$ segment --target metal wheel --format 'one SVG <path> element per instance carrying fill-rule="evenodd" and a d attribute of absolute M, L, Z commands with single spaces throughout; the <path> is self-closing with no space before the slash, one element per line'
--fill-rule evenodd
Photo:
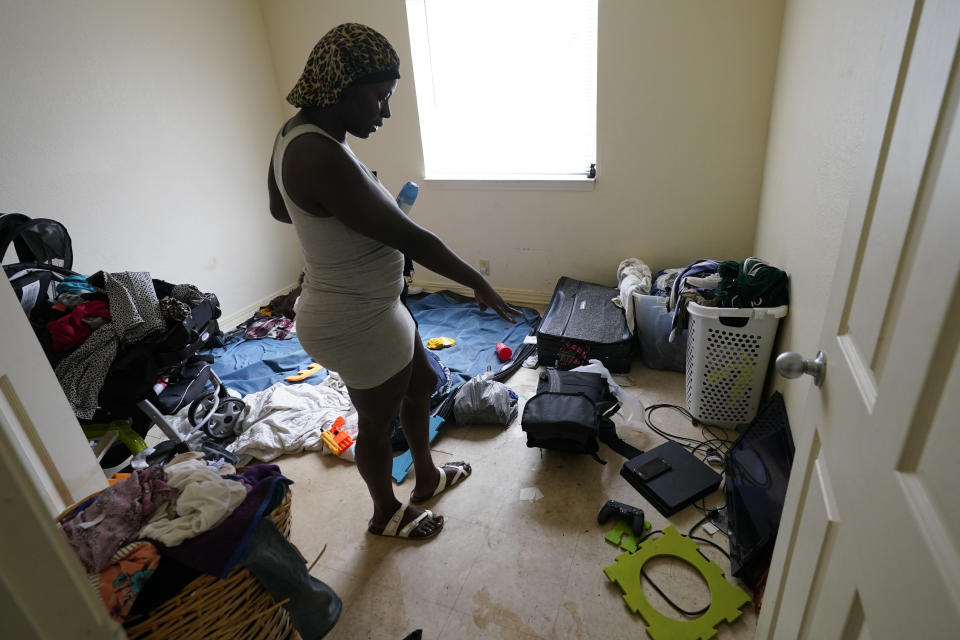
<path fill-rule="evenodd" d="M 241 400 L 234 397 L 221 398 L 213 414 L 202 426 L 202 430 L 213 439 L 222 440 L 234 437 L 240 433 L 240 426 L 239 417 L 246 404 Z M 215 397 L 213 392 L 197 398 L 191 406 L 188 415 L 189 420 L 195 426 L 204 420 L 213 406 Z"/>

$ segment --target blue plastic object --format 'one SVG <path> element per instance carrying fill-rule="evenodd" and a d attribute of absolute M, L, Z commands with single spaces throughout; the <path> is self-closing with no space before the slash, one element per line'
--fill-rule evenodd
<path fill-rule="evenodd" d="M 399 484 L 404 481 L 413 462 L 411 452 L 408 450 L 393 458 L 392 478 Z M 429 441 L 432 443 L 436 438 L 439 427 L 444 423 L 443 419 L 437 416 L 431 416 L 429 422 Z"/>
<path fill-rule="evenodd" d="M 411 181 L 407 181 L 397 196 L 397 204 L 407 215 L 418 197 L 419 188 L 417 184 Z"/>

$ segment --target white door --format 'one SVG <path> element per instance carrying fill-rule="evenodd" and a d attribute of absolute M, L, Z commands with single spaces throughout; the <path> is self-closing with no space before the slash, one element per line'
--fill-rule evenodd
<path fill-rule="evenodd" d="M 0 636 L 20 640 L 51 640 L 75 638 L 117 640 L 126 637 L 122 627 L 110 618 L 106 607 L 91 587 L 81 566 L 65 537 L 57 527 L 49 509 L 49 502 L 32 481 L 33 471 L 17 453 L 21 446 L 12 439 L 7 429 L 0 429 L 0 557 Z"/>
<path fill-rule="evenodd" d="M 124 638 L 124 630 L 109 617 L 106 608 L 89 586 L 79 561 L 54 523 L 56 515 L 67 505 L 107 486 L 106 479 L 95 458 L 14 293 L 8 283 L 0 282 L 0 423 L 0 636 L 7 638 L 39 639 L 70 638 Z"/>
<path fill-rule="evenodd" d="M 856 185 L 821 338 L 827 364 L 824 384 L 810 389 L 807 407 L 797 423 L 797 451 L 757 632 L 760 638 L 917 639 L 960 638 L 960 238 L 960 54 L 960 1 L 928 0 L 904 9 L 901 24 L 892 24 L 885 63 L 890 72 L 875 101 L 863 149 L 863 179 Z M 790 384 L 812 384 L 807 376 Z"/>
<path fill-rule="evenodd" d="M 4 431 L 16 454 L 28 470 L 30 478 L 43 497 L 51 514 L 55 515 L 65 507 L 106 486 L 106 479 L 91 450 L 15 294 L 4 277 L 0 285 L 0 423 L 0 428 Z"/>

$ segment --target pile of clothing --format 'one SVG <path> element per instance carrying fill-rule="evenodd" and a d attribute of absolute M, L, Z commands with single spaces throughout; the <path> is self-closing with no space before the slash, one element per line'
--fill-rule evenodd
<path fill-rule="evenodd" d="M 218 308 L 215 296 L 200 292 L 196 286 L 188 284 L 175 285 L 152 279 L 148 272 L 100 272 L 91 276 L 77 275 L 69 276 L 56 286 L 56 297 L 42 313 L 46 316 L 45 331 L 40 337 L 63 390 L 75 413 L 80 419 L 92 419 L 100 403 L 100 394 L 118 354 L 128 345 L 150 342 L 191 315 L 191 309 L 207 299 Z"/>
<path fill-rule="evenodd" d="M 92 332 L 111 320 L 109 306 L 106 293 L 96 291 L 83 275 L 70 275 L 56 285 L 54 302 L 51 306 L 51 313 L 63 313 L 59 316 L 45 323 L 51 339 L 50 348 L 55 353 L 63 353 L 69 351 L 83 343 Z"/>
<path fill-rule="evenodd" d="M 275 297 L 268 304 L 263 306 L 249 318 L 239 324 L 231 331 L 224 336 L 225 345 L 241 340 L 257 340 L 265 338 L 284 340 L 292 338 L 296 336 L 295 318 L 296 314 L 295 305 L 301 293 L 304 275 L 301 274 L 298 285 L 289 292 Z"/>
<path fill-rule="evenodd" d="M 669 269 L 659 272 L 654 279 L 654 295 L 668 294 L 668 308 L 673 314 L 673 324 L 669 340 L 674 343 L 688 324 L 687 303 L 691 301 L 702 306 L 733 308 L 774 307 L 788 304 L 788 277 L 785 272 L 757 257 L 750 257 L 741 262 L 734 261 L 698 260 L 680 269 Z"/>
<path fill-rule="evenodd" d="M 750 257 L 741 262 L 727 260 L 699 259 L 682 268 L 668 268 L 651 275 L 651 270 L 644 261 L 638 258 L 627 258 L 618 264 L 617 275 L 619 294 L 612 302 L 624 309 L 630 331 L 634 330 L 634 311 L 631 301 L 633 293 L 669 297 L 669 309 L 680 315 L 688 300 L 704 306 L 717 306 L 729 308 L 774 307 L 788 303 L 788 278 L 785 272 L 756 257 Z"/>
<path fill-rule="evenodd" d="M 72 510 L 59 524 L 112 617 L 122 623 L 127 617 L 151 612 L 202 573 L 224 578 L 239 564 L 248 567 L 275 599 L 292 598 L 287 607 L 293 622 L 304 637 L 317 637 L 317 629 L 328 629 L 340 614 L 340 601 L 328 586 L 308 575 L 301 556 L 265 516 L 281 503 L 291 481 L 282 475 L 276 465 L 255 465 L 239 471 L 229 464 L 210 465 L 197 453 L 182 454 L 165 465 L 138 469 Z"/>
<path fill-rule="evenodd" d="M 242 340 L 257 340 L 265 338 L 271 338 L 279 340 L 287 340 L 296 337 L 296 326 L 294 320 L 281 315 L 275 317 L 260 310 L 252 316 L 224 335 L 224 344 L 230 344 Z"/>
<path fill-rule="evenodd" d="M 354 440 L 357 435 L 357 416 L 344 383 L 338 373 L 323 371 L 325 375 L 319 384 L 293 384 L 282 381 L 273 384 L 267 388 L 243 396 L 243 408 L 236 420 L 238 434 L 234 440 L 223 445 L 226 452 L 236 456 L 238 465 L 246 465 L 255 461 L 270 462 L 284 455 L 292 455 L 307 451 L 328 452 L 321 435 L 341 417 L 346 420 L 345 429 Z M 175 414 L 167 417 L 167 422 L 180 437 L 191 451 L 202 451 L 206 437 L 202 430 L 196 429 L 189 419 L 189 408 L 185 408 Z"/>

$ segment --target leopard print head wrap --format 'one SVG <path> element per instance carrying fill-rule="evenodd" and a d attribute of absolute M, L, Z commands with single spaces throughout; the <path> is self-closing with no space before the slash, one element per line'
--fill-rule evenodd
<path fill-rule="evenodd" d="M 343 89 L 352 83 L 371 81 L 375 82 L 399 78 L 399 56 L 384 36 L 370 27 L 356 23 L 346 23 L 333 28 L 319 40 L 309 57 L 301 77 L 285 99 L 297 108 L 312 107 L 325 107 L 338 103 Z"/>

